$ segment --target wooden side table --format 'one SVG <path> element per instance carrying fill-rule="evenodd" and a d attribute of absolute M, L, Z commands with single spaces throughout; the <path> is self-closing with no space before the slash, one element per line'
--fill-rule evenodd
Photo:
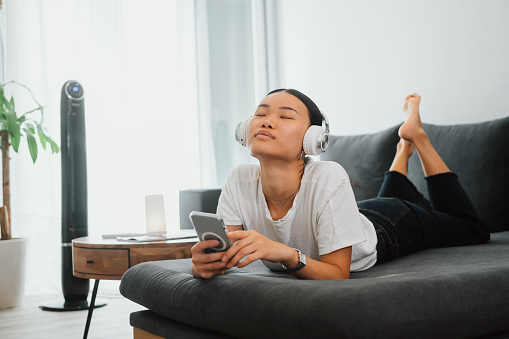
<path fill-rule="evenodd" d="M 191 257 L 191 247 L 198 242 L 198 237 L 173 240 L 153 242 L 134 242 L 118 241 L 115 239 L 103 239 L 100 237 L 84 237 L 72 240 L 73 256 L 73 273 L 76 277 L 88 279 L 95 279 L 95 282 L 90 305 L 84 334 L 84 338 L 87 337 L 93 311 L 99 283 L 100 279 L 113 280 L 120 280 L 123 274 L 131 267 L 142 262 L 162 260 L 182 259 Z"/>

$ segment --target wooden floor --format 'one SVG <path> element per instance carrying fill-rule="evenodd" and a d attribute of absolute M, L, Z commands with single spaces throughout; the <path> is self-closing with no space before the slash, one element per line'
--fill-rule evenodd
<path fill-rule="evenodd" d="M 0 339 L 14 338 L 25 339 L 48 338 L 83 338 L 83 335 L 87 317 L 87 310 L 67 312 L 59 312 L 43 311 L 38 307 L 49 301 L 64 298 L 60 295 L 50 295 L 25 297 L 23 306 L 7 309 L 0 309 Z M 106 306 L 94 309 L 88 337 L 92 339 L 116 338 L 115 339 L 133 338 L 133 330 L 129 323 L 129 314 L 134 311 L 143 310 L 143 307 L 126 299 L 118 293 L 110 292 L 101 294 L 100 289 L 97 298 L 107 302 Z"/>

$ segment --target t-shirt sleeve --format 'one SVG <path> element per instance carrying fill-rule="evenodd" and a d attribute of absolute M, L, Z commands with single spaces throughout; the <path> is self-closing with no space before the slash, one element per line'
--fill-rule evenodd
<path fill-rule="evenodd" d="M 360 215 L 350 183 L 344 182 L 336 189 L 327 202 L 319 215 L 316 231 L 319 255 L 324 255 L 343 248 L 348 247 L 366 241 L 367 237 Z"/>
<path fill-rule="evenodd" d="M 227 225 L 233 226 L 238 225 L 243 225 L 242 219 L 240 218 L 240 214 L 238 210 L 238 197 L 235 197 L 235 191 L 231 181 L 232 181 L 230 174 L 223 185 L 221 194 L 220 195 L 216 214 L 220 216 L 223 220 L 226 226 Z"/>

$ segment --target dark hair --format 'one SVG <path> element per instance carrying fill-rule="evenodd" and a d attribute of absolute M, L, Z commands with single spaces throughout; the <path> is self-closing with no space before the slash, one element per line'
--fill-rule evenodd
<path fill-rule="evenodd" d="M 315 103 L 307 96 L 301 92 L 297 90 L 293 89 L 287 89 L 281 88 L 283 89 L 277 89 L 272 91 L 267 94 L 267 96 L 274 93 L 279 92 L 285 92 L 290 94 L 294 96 L 302 102 L 306 107 L 308 109 L 310 121 L 310 125 L 315 125 L 322 126 L 322 122 L 323 118 L 321 113 L 319 109 Z"/>

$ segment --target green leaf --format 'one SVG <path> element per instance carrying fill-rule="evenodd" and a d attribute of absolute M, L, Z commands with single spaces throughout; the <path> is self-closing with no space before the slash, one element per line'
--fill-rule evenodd
<path fill-rule="evenodd" d="M 47 140 L 50 145 L 51 145 L 52 153 L 58 153 L 59 151 L 59 146 L 49 137 L 47 137 Z"/>
<path fill-rule="evenodd" d="M 10 142 L 15 152 L 18 152 L 21 139 L 26 137 L 29 149 L 33 162 L 36 162 L 38 154 L 37 137 L 41 144 L 44 150 L 49 142 L 53 153 L 58 153 L 60 149 L 56 143 L 47 135 L 47 131 L 43 128 L 44 114 L 44 107 L 37 101 L 32 92 L 28 87 L 15 81 L 12 81 L 4 84 L 0 84 L 0 130 L 7 130 L 9 134 Z M 4 87 L 11 84 L 20 86 L 27 90 L 30 94 L 36 107 L 26 112 L 18 117 L 15 108 L 15 101 L 12 95 L 8 101 Z M 31 119 L 29 114 L 40 111 L 40 119 Z"/>
<path fill-rule="evenodd" d="M 15 152 L 18 152 L 21 136 L 20 126 L 18 124 L 16 129 L 15 127 L 14 134 L 9 136 L 11 136 L 11 143 L 13 148 Z"/>
<path fill-rule="evenodd" d="M 35 163 L 37 158 L 38 149 L 37 145 L 36 140 L 33 134 L 29 133 L 27 133 L 27 138 L 29 150 L 33 161 L 33 163 Z"/>
<path fill-rule="evenodd" d="M 7 126 L 9 133 L 12 136 L 10 137 L 14 136 L 15 130 L 17 125 L 16 120 L 17 122 L 17 117 L 15 112 L 8 112 L 7 115 Z"/>
<path fill-rule="evenodd" d="M 37 130 L 40 141 L 43 148 L 45 151 L 47 142 L 47 137 L 41 128 L 39 124 Z"/>
<path fill-rule="evenodd" d="M 4 104 L 8 101 L 7 100 L 5 97 L 4 91 L 3 87 L 0 87 L 0 109 L 4 110 L 3 109 Z"/>
<path fill-rule="evenodd" d="M 9 103 L 10 109 L 10 110 L 15 111 L 15 105 L 13 96 L 11 96 L 11 99 Z"/>
<path fill-rule="evenodd" d="M 35 128 L 33 124 L 26 122 L 25 124 L 32 134 L 33 134 L 37 133 L 35 132 Z"/>

